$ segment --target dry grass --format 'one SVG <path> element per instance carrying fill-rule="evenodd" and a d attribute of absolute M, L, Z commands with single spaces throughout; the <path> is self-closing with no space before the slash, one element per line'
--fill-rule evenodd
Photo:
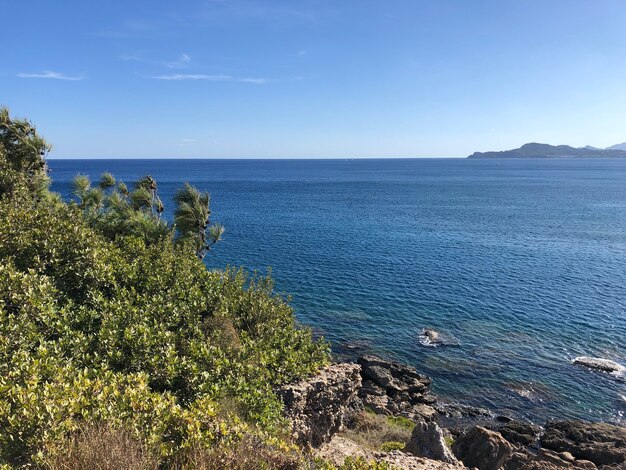
<path fill-rule="evenodd" d="M 366 410 L 357 414 L 354 418 L 350 428 L 342 433 L 343 436 L 355 442 L 360 445 L 373 450 L 381 450 L 384 444 L 389 442 L 400 443 L 406 443 L 410 438 L 414 423 L 406 418 L 398 418 L 375 414 Z"/>
<path fill-rule="evenodd" d="M 220 470 L 224 469 L 233 470 L 295 470 L 301 467 L 302 459 L 300 455 L 296 453 L 274 448 L 263 443 L 249 436 L 234 446 L 206 449 L 193 449 L 185 454 L 174 466 L 177 470 Z"/>
<path fill-rule="evenodd" d="M 156 470 L 160 468 L 169 468 L 177 470 L 293 470 L 300 468 L 303 461 L 301 454 L 272 447 L 251 436 L 234 445 L 208 449 L 195 448 L 187 452 L 169 465 L 159 465 L 159 461 L 151 455 L 146 446 L 127 432 L 110 428 L 106 426 L 88 426 L 71 436 L 48 457 L 46 467 L 50 470 Z"/>
<path fill-rule="evenodd" d="M 68 438 L 64 444 L 49 457 L 47 467 L 51 470 L 158 470 L 158 462 L 150 454 L 148 450 L 141 442 L 125 431 L 112 429 L 106 426 L 88 426 Z"/>
<path fill-rule="evenodd" d="M 203 328 L 211 337 L 212 343 L 224 349 L 239 349 L 241 346 L 241 342 L 238 333 L 231 318 L 220 316 L 210 316 L 205 319 L 203 323 Z"/>

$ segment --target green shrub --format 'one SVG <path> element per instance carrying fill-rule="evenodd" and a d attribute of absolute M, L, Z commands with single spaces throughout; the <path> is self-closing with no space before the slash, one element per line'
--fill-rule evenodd
<path fill-rule="evenodd" d="M 389 441 L 385 442 L 381 445 L 380 450 L 384 452 L 390 452 L 396 450 L 401 450 L 405 448 L 406 444 L 402 442 L 394 441 Z"/>
<path fill-rule="evenodd" d="M 407 430 L 412 431 L 415 426 L 415 422 L 408 418 L 401 416 L 390 416 L 386 418 L 390 424 Z"/>
<path fill-rule="evenodd" d="M 328 344 L 313 339 L 310 330 L 298 326 L 291 307 L 274 293 L 271 278 L 245 274 L 242 270 L 207 271 L 197 251 L 207 249 L 208 237 L 199 246 L 190 234 L 176 239 L 173 227 L 167 227 L 157 237 L 160 213 L 149 179 L 137 184 L 141 193 L 147 184 L 150 201 L 132 196 L 133 209 L 125 215 L 104 206 L 111 202 L 97 194 L 124 193 L 125 187 L 109 175 L 104 175 L 95 191 L 84 179 L 76 188 L 79 202 L 67 205 L 49 193 L 38 179 L 46 167 L 39 150 L 43 141 L 21 121 L 16 131 L 7 115 L 0 113 L 0 464 L 21 465 L 42 464 L 56 455 L 59 447 L 68 446 L 87 458 L 106 437 L 96 436 L 93 449 L 76 433 L 85 429 L 121 430 L 148 450 L 163 465 L 170 465 L 191 449 L 234 449 L 244 436 L 273 449 L 283 449 L 288 432 L 274 387 L 314 372 L 329 362 Z"/>
<path fill-rule="evenodd" d="M 393 470 L 392 466 L 384 462 L 378 462 L 368 461 L 361 457 L 347 457 L 342 466 L 337 469 L 340 470 Z"/>

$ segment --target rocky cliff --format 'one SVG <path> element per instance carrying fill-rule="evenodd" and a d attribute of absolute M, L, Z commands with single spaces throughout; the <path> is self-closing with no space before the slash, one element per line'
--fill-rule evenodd
<path fill-rule="evenodd" d="M 626 428 L 604 423 L 591 423 L 570 420 L 548 422 L 544 427 L 508 419 L 497 419 L 485 410 L 477 409 L 458 404 L 441 402 L 430 390 L 430 379 L 420 374 L 412 367 L 372 356 L 362 356 L 356 363 L 335 363 L 310 379 L 283 387 L 278 391 L 285 405 L 285 412 L 291 423 L 294 440 L 319 456 L 340 465 L 347 456 L 363 457 L 368 460 L 387 463 L 394 468 L 446 470 L 465 468 L 476 468 L 480 470 L 626 469 Z M 350 425 L 353 415 L 364 409 L 383 415 L 408 417 L 416 423 L 410 438 L 402 450 L 384 452 L 359 444 L 338 433 Z M 456 429 L 444 427 L 451 415 L 455 418 Z"/>

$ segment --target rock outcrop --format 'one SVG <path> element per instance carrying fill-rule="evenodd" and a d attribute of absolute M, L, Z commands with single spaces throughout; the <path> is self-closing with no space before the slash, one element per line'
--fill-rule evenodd
<path fill-rule="evenodd" d="M 595 470 L 597 467 L 592 462 L 584 460 L 577 460 L 568 452 L 558 453 L 545 449 L 541 449 L 535 454 L 528 452 L 514 452 L 504 466 L 504 470 L 560 470 L 564 469 L 577 470 Z"/>
<path fill-rule="evenodd" d="M 403 450 L 416 456 L 432 459 L 454 464 L 459 463 L 446 444 L 442 429 L 435 422 L 418 422 L 412 432 L 411 438 Z"/>
<path fill-rule="evenodd" d="M 361 446 L 347 438 L 339 436 L 335 436 L 331 441 L 323 445 L 316 452 L 316 456 L 324 459 L 338 466 L 343 465 L 345 459 L 349 457 L 356 458 L 360 457 L 369 462 L 385 463 L 389 465 L 393 468 L 409 470 L 461 470 L 464 468 L 460 463 L 452 464 L 436 460 L 419 457 L 399 451 L 385 452 L 376 452 Z"/>
<path fill-rule="evenodd" d="M 622 464 L 626 463 L 626 428 L 604 423 L 589 423 L 573 420 L 569 421 L 548 422 L 541 440 L 542 447 L 559 452 L 569 452 L 576 458 L 590 461 L 597 465 L 603 465 Z"/>
<path fill-rule="evenodd" d="M 399 415 L 414 419 L 421 419 L 432 420 L 436 415 L 436 411 L 430 406 L 436 402 L 436 398 L 428 391 L 431 383 L 431 379 L 416 372 L 415 368 L 391 361 L 386 360 L 373 356 L 361 356 L 357 361 L 360 366 L 363 386 L 359 394 L 364 406 L 380 414 Z"/>
<path fill-rule="evenodd" d="M 501 436 L 498 432 L 492 431 L 482 427 L 477 426 L 471 428 L 455 440 L 452 448 L 454 455 L 468 467 L 472 468 L 474 467 L 480 470 L 497 470 L 501 468 L 505 462 L 512 454 L 512 445 Z"/>
<path fill-rule="evenodd" d="M 330 440 L 335 433 L 342 429 L 348 413 L 358 399 L 357 397 L 361 384 L 360 366 L 352 363 L 341 363 L 329 366 L 313 377 L 294 384 L 285 385 L 277 391 L 285 406 L 285 414 L 291 420 L 294 440 L 299 444 L 305 446 L 316 447 Z"/>
<path fill-rule="evenodd" d="M 512 421 L 507 423 L 498 430 L 503 437 L 509 442 L 515 445 L 530 446 L 538 442 L 539 436 L 541 431 L 540 427 L 529 423 L 525 423 L 518 421 Z"/>
<path fill-rule="evenodd" d="M 294 440 L 301 446 L 316 449 L 318 455 L 340 465 L 348 455 L 407 469 L 457 470 L 466 467 L 482 470 L 549 470 L 568 469 L 589 470 L 615 468 L 626 469 L 626 428 L 604 423 L 590 423 L 572 420 L 548 422 L 542 435 L 540 427 L 505 417 L 497 417 L 485 410 L 457 404 L 439 403 L 429 391 L 430 379 L 417 373 L 414 368 L 372 356 L 362 356 L 357 363 L 342 363 L 329 366 L 307 380 L 281 387 L 277 392 L 284 402 L 286 415 L 291 421 Z M 336 434 L 363 405 L 381 414 L 406 416 L 417 422 L 410 439 L 403 451 L 377 452 Z M 446 445 L 443 432 L 451 434 L 455 439 L 451 451 Z M 455 428 L 445 424 L 446 420 L 459 425 Z"/>

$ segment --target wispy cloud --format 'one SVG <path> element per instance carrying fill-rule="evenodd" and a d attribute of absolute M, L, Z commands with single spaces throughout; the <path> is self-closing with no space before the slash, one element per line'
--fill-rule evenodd
<path fill-rule="evenodd" d="M 172 69 L 179 69 L 184 68 L 189 66 L 191 62 L 191 58 L 188 54 L 184 53 L 181 54 L 178 59 L 172 61 L 168 61 L 147 59 L 140 53 L 128 53 L 120 56 L 121 60 L 138 62 L 146 64 L 153 65 L 161 66 Z"/>
<path fill-rule="evenodd" d="M 169 81 L 182 81 L 186 80 L 195 81 L 230 82 L 246 83 L 262 85 L 267 83 L 267 80 L 263 78 L 244 78 L 221 74 L 219 75 L 197 74 L 164 74 L 166 75 L 144 76 L 147 78 Z"/>
<path fill-rule="evenodd" d="M 297 51 L 296 55 L 299 57 L 300 57 L 304 56 L 308 54 L 308 50 L 306 49 L 302 49 L 298 51 Z"/>
<path fill-rule="evenodd" d="M 182 138 L 179 143 L 179 147 L 186 147 L 190 145 L 194 144 L 198 141 L 196 139 L 190 138 Z"/>
<path fill-rule="evenodd" d="M 175 61 L 165 63 L 166 67 L 171 68 L 183 68 L 187 66 L 191 61 L 191 60 L 190 56 L 185 53 L 184 53 Z"/>
<path fill-rule="evenodd" d="M 63 73 L 51 71 L 44 71 L 40 73 L 18 73 L 17 76 L 21 78 L 28 78 L 51 79 L 71 81 L 78 81 L 83 80 L 87 77 L 83 75 L 72 76 L 63 74 Z"/>

